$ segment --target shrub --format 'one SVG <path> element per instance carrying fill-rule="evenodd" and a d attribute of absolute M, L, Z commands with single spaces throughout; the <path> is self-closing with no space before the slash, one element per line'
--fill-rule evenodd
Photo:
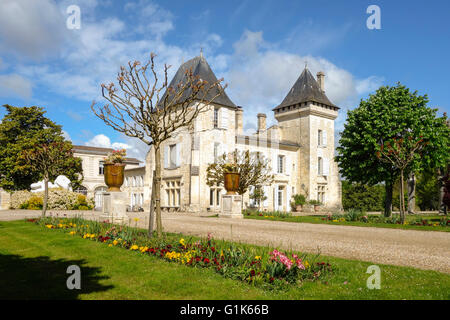
<path fill-rule="evenodd" d="M 51 210 L 91 210 L 94 206 L 94 200 L 81 194 L 63 189 L 50 189 L 49 191 L 47 207 Z M 16 191 L 11 196 L 11 209 L 42 209 L 43 203 L 43 192 L 34 193 L 27 191 Z"/>
<path fill-rule="evenodd" d="M 368 185 L 353 183 L 344 180 L 342 183 L 342 203 L 344 210 L 357 209 L 363 211 L 384 211 L 384 205 L 385 189 L 383 185 L 368 186 Z"/>
<path fill-rule="evenodd" d="M 304 205 L 306 202 L 306 197 L 304 195 L 300 194 L 296 194 L 293 196 L 295 205 Z"/>
<path fill-rule="evenodd" d="M 27 201 L 26 206 L 27 204 L 26 209 L 33 210 L 38 210 L 43 208 L 43 198 L 37 195 L 34 195 Z"/>
<path fill-rule="evenodd" d="M 363 212 L 359 210 L 355 209 L 350 209 L 344 216 L 347 222 L 348 221 L 360 221 L 363 216 Z"/>

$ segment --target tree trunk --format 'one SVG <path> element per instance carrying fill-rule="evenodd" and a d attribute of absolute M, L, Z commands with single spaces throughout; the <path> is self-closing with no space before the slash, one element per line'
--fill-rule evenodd
<path fill-rule="evenodd" d="M 404 224 L 405 220 L 405 215 L 404 196 L 404 173 L 402 168 L 400 171 L 400 211 L 400 216 L 401 224 Z"/>
<path fill-rule="evenodd" d="M 409 177 L 407 185 L 408 187 L 408 214 L 415 214 L 415 199 L 416 201 L 415 194 L 416 183 L 415 174 L 413 173 L 411 173 Z"/>
<path fill-rule="evenodd" d="M 155 147 L 155 193 L 154 191 L 155 197 L 156 222 L 157 237 L 161 237 L 162 235 L 162 231 L 161 208 L 161 161 L 160 146 L 158 145 L 154 145 Z"/>
<path fill-rule="evenodd" d="M 385 181 L 385 205 L 384 216 L 386 217 L 390 217 L 392 213 L 392 206 L 393 188 L 393 184 L 389 181 Z"/>
<path fill-rule="evenodd" d="M 44 195 L 43 204 L 42 213 L 42 217 L 45 217 L 47 208 L 48 198 L 48 178 L 44 178 Z"/>
<path fill-rule="evenodd" d="M 152 238 L 153 236 L 154 224 L 154 219 L 155 199 L 155 187 L 156 189 L 155 182 L 155 171 L 153 171 L 152 178 L 152 188 L 150 202 L 149 219 L 148 234 L 149 238 Z"/>

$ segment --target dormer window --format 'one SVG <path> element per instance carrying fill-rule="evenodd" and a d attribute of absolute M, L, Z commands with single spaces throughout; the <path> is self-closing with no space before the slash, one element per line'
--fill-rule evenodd
<path fill-rule="evenodd" d="M 218 108 L 214 108 L 214 128 L 218 128 L 219 116 L 219 110 Z"/>

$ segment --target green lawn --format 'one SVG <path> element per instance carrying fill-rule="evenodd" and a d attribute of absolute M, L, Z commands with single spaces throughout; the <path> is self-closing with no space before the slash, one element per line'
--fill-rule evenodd
<path fill-rule="evenodd" d="M 46 229 L 32 223 L 22 221 L 0 222 L 0 299 L 148 299 L 450 299 L 450 275 L 432 271 L 424 271 L 411 268 L 380 265 L 382 275 L 381 290 L 370 290 L 366 288 L 367 268 L 371 263 L 327 257 L 322 257 L 338 269 L 327 282 L 306 282 L 300 287 L 294 286 L 284 291 L 264 290 L 239 281 L 225 278 L 210 269 L 198 269 L 164 261 L 158 258 L 84 239 L 64 233 L 60 230 Z M 67 290 L 66 285 L 67 276 L 66 271 L 68 266 L 74 264 L 81 267 L 81 290 Z"/>
<path fill-rule="evenodd" d="M 336 222 L 324 220 L 321 219 L 327 216 L 298 216 L 280 217 L 274 216 L 273 218 L 261 216 L 251 215 L 243 215 L 247 219 L 269 220 L 278 221 L 293 222 L 302 223 L 306 223 L 323 224 L 351 226 L 372 227 L 384 228 L 405 229 L 412 230 L 433 231 L 437 231 L 450 232 L 450 227 L 438 226 L 421 226 L 393 224 L 386 223 L 366 222 L 368 223 L 356 221 L 355 222 L 349 221 L 344 221 Z M 406 221 L 410 222 L 422 218 L 430 221 L 437 222 L 444 216 L 430 215 L 416 215 L 412 216 L 407 216 Z"/>

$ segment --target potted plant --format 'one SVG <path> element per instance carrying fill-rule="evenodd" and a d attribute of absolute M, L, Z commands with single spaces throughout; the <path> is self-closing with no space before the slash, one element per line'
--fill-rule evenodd
<path fill-rule="evenodd" d="M 311 200 L 310 199 L 309 204 L 314 206 L 314 211 L 317 212 L 319 211 L 319 208 L 321 204 L 321 202 L 317 200 Z"/>
<path fill-rule="evenodd" d="M 237 190 L 239 189 L 239 184 L 240 176 L 236 164 L 228 163 L 226 163 L 223 168 L 224 180 L 224 184 L 225 188 L 227 191 L 226 195 L 233 195 L 237 194 Z"/>
<path fill-rule="evenodd" d="M 297 194 L 293 196 L 294 200 L 295 210 L 297 212 L 301 212 L 303 208 L 303 206 L 306 202 L 306 197 L 304 195 L 300 194 Z"/>
<path fill-rule="evenodd" d="M 126 154 L 126 150 L 124 148 L 119 150 L 114 150 L 110 153 L 108 155 L 104 160 L 104 176 L 105 182 L 108 187 L 107 191 L 112 192 L 116 192 L 120 191 L 120 188 L 124 181 L 124 170 L 125 164 L 124 162 Z"/>

